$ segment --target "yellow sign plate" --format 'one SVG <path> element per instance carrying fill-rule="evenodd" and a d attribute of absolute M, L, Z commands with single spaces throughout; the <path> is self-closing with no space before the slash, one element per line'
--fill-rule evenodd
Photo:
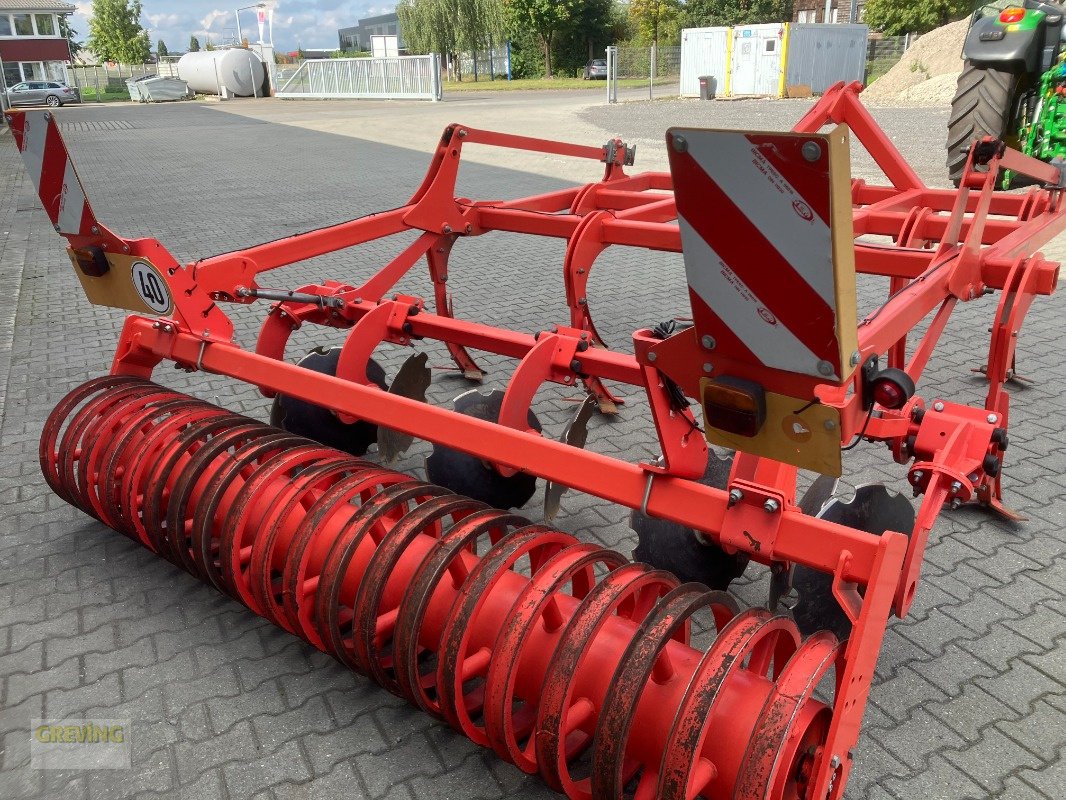
<path fill-rule="evenodd" d="M 174 305 L 168 284 L 160 270 L 146 258 L 110 253 L 106 256 L 110 269 L 100 277 L 86 276 L 80 267 L 72 250 L 68 248 L 68 255 L 89 301 L 94 304 L 120 308 L 144 314 L 167 315 L 173 311 Z"/>
<path fill-rule="evenodd" d="M 765 457 L 830 476 L 840 476 L 842 471 L 839 410 L 833 407 L 774 393 L 767 392 L 765 397 L 766 405 L 766 419 L 758 434 L 753 437 L 741 436 L 705 425 L 706 438 L 713 444 L 759 456 Z M 700 383 L 701 397 L 710 379 L 705 378 Z"/>

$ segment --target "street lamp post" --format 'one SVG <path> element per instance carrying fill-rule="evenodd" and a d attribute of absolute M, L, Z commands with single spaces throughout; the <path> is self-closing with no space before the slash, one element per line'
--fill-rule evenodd
<path fill-rule="evenodd" d="M 266 3 L 260 2 L 255 4 L 236 9 L 235 14 L 237 21 L 237 26 L 238 40 L 242 45 L 244 40 L 242 34 L 240 18 L 240 12 L 244 10 L 255 9 L 261 9 L 266 8 Z"/>

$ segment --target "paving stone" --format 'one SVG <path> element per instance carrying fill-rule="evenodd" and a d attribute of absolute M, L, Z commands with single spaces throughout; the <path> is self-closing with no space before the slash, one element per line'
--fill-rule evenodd
<path fill-rule="evenodd" d="M 301 782 L 309 780 L 311 775 L 304 758 L 296 742 L 292 741 L 283 745 L 275 751 L 250 762 L 231 762 L 223 767 L 223 772 L 227 786 L 234 795 L 243 797 L 282 781 Z"/>
<path fill-rule="evenodd" d="M 0 298 L 0 402 L 0 736 L 10 756 L 32 717 L 61 713 L 120 714 L 142 731 L 133 769 L 108 775 L 43 775 L 1 759 L 0 798 L 36 800 L 126 797 L 238 800 L 297 798 L 546 798 L 551 790 L 304 644 L 52 495 L 38 474 L 36 444 L 46 413 L 66 391 L 108 368 L 123 314 L 86 303 L 62 247 L 31 194 L 8 134 L 0 133 Z M 1066 519 L 1066 447 L 1063 434 L 1062 296 L 1036 301 L 1019 342 L 1019 367 L 1041 379 L 1023 391 L 1012 388 L 1012 448 L 1004 482 L 1009 502 L 1031 518 L 1014 527 L 967 508 L 944 516 L 933 531 L 913 617 L 893 624 L 886 634 L 848 799 L 1060 798 L 1064 779 L 1060 735 L 1066 703 L 1062 696 Z M 394 128 L 426 129 L 426 107 L 401 104 L 315 105 L 298 126 L 256 119 L 285 120 L 297 105 L 88 106 L 60 111 L 79 123 L 68 136 L 99 216 L 118 232 L 159 237 L 182 262 L 396 206 L 421 178 L 427 153 L 311 130 L 315 119 L 344 118 L 362 132 L 375 114 L 404 120 Z M 563 243 L 501 234 L 458 242 L 448 281 L 460 315 L 532 332 L 568 316 L 561 298 Z M 600 257 L 588 291 L 603 336 L 626 350 L 634 327 L 689 313 L 681 262 L 672 255 L 614 250 Z M 788 127 L 810 104 L 809 100 L 733 104 L 653 103 L 595 107 L 568 117 L 583 130 L 622 132 L 642 146 L 642 164 L 656 165 L 668 122 L 772 128 Z M 984 329 L 994 303 L 963 303 L 928 370 L 922 390 L 980 404 L 986 384 L 963 371 L 982 360 L 959 331 Z M 558 527 L 627 553 L 636 542 L 623 509 L 572 490 L 564 499 Z M 658 455 L 644 397 L 627 390 L 628 403 L 617 421 L 592 420 L 589 446 L 633 461 Z M 942 154 L 915 130 L 944 130 L 947 113 L 936 109 L 874 109 L 896 142 L 934 185 L 943 185 Z M 552 178 L 475 161 L 464 165 L 463 190 L 473 197 L 508 197 L 557 189 L 577 173 L 558 165 Z M 394 241 L 339 252 L 275 274 L 281 287 L 329 277 L 356 282 L 395 254 Z M 265 420 L 270 404 L 251 386 L 215 376 L 162 371 L 164 384 Z M 849 486 L 871 480 L 904 489 L 904 474 L 882 447 L 863 447 L 847 453 Z M 537 411 L 550 435 L 558 435 L 572 415 L 574 391 L 551 386 L 538 395 Z M 344 331 L 302 328 L 290 340 L 289 355 L 343 340 Z M 763 603 L 766 575 L 753 566 L 735 588 L 743 603 Z M 514 366 L 507 358 L 478 354 L 489 373 L 484 388 L 502 388 Z M 254 344 L 260 308 L 233 308 L 241 344 Z M 429 399 L 444 404 L 467 387 L 456 376 L 436 374 Z M 883 283 L 860 275 L 860 308 L 870 312 L 883 299 Z M 420 477 L 429 446 L 417 441 L 397 466 Z M 545 171 L 546 158 L 513 154 L 507 165 Z M 425 274 L 417 268 L 397 288 L 425 294 Z M 380 348 L 387 372 L 393 376 L 406 352 Z M 446 363 L 444 348 L 422 342 L 433 363 Z M 855 175 L 871 174 L 871 162 L 860 152 Z M 270 179 L 264 182 L 262 153 L 273 153 Z M 54 298 L 77 298 L 64 306 L 61 328 Z M 1066 250 L 1057 240 L 1046 251 L 1061 259 Z M 133 127 L 95 129 L 118 118 Z M 545 114 L 534 133 L 558 124 Z M 535 518 L 542 488 L 527 511 Z M 467 111 L 486 101 L 463 99 Z"/>
<path fill-rule="evenodd" d="M 180 780 L 183 785 L 189 784 L 199 779 L 201 774 L 212 768 L 231 762 L 249 762 L 259 757 L 261 753 L 250 724 L 246 722 L 239 722 L 227 731 L 211 738 L 196 742 L 185 739 L 176 743 L 172 748 Z"/>
<path fill-rule="evenodd" d="M 944 757 L 972 780 L 980 784 L 984 789 L 988 796 L 997 796 L 1002 793 L 1003 775 L 1004 771 L 1013 773 L 1022 768 L 1037 768 L 1042 766 L 1042 760 L 1036 755 L 1020 746 L 995 728 L 986 728 L 981 740 L 964 750 L 958 751 L 950 749 L 944 751 Z"/>

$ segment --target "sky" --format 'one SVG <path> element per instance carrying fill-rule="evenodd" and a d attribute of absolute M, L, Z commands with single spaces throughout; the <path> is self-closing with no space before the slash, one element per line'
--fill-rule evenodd
<path fill-rule="evenodd" d="M 394 2 L 367 0 L 264 0 L 274 7 L 274 44 L 279 51 L 286 52 L 302 47 L 306 49 L 336 49 L 338 45 L 337 29 L 356 25 L 359 18 L 392 12 L 396 6 Z M 256 0 L 194 0 L 142 0 L 143 11 L 141 23 L 148 30 L 154 51 L 157 40 L 163 39 L 170 51 L 186 51 L 191 36 L 198 36 L 202 46 L 208 39 L 218 44 L 226 37 L 236 37 L 236 9 L 243 6 L 255 6 Z M 77 6 L 77 12 L 71 17 L 72 26 L 78 33 L 77 40 L 84 41 L 88 32 L 88 18 L 91 14 L 92 0 L 67 0 Z M 253 43 L 258 38 L 255 8 L 241 11 L 241 33 Z"/>

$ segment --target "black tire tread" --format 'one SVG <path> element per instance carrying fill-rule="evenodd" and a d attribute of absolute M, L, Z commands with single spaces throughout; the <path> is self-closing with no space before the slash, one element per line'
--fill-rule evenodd
<path fill-rule="evenodd" d="M 956 93 L 952 103 L 948 126 L 947 147 L 947 164 L 950 180 L 958 186 L 966 160 L 968 146 L 976 138 L 987 136 L 1002 138 L 1007 131 L 1008 119 L 1014 94 L 1019 82 L 1019 75 L 1010 72 L 976 66 L 967 61 L 958 81 Z"/>

